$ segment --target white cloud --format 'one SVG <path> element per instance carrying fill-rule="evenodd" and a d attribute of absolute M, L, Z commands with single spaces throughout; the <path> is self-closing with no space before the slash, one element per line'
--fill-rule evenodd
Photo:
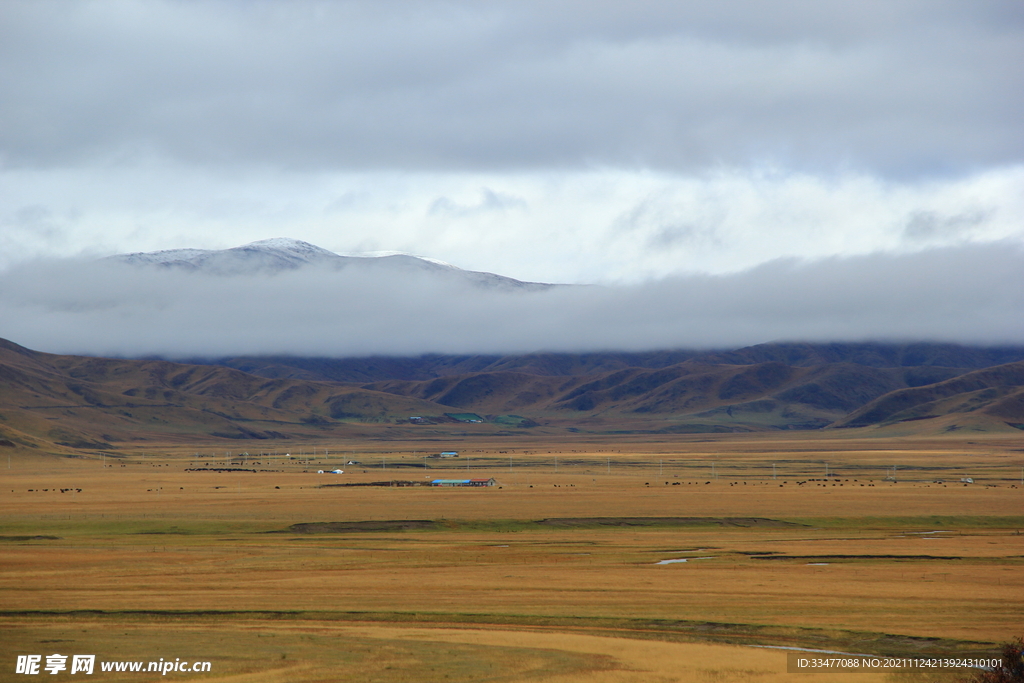
<path fill-rule="evenodd" d="M 0 267 L 42 254 L 110 253 L 184 247 L 223 248 L 278 235 L 299 238 L 342 253 L 397 250 L 435 258 L 469 269 L 483 270 L 528 280 L 556 282 L 627 282 L 688 272 L 731 273 L 780 257 L 817 258 L 884 251 L 907 252 L 929 247 L 1024 238 L 1024 166 L 997 169 L 961 178 L 900 182 L 854 173 L 829 177 L 764 170 L 725 169 L 692 175 L 623 170 L 478 174 L 214 172 L 158 165 L 41 172 L 0 171 Z"/>
<path fill-rule="evenodd" d="M 540 292 L 506 292 L 480 289 L 420 273 L 397 278 L 390 271 L 303 269 L 271 276 L 218 276 L 126 266 L 110 262 L 54 261 L 23 265 L 0 276 L 0 335 L 39 350 L 108 355 L 185 357 L 280 353 L 339 356 L 390 354 L 624 350 L 740 346 L 775 340 L 829 341 L 926 340 L 989 344 L 1024 342 L 1024 247 L 1001 243 L 938 249 L 900 256 L 878 254 L 812 262 L 780 259 L 737 274 L 678 276 L 635 285 L 562 288 Z"/>

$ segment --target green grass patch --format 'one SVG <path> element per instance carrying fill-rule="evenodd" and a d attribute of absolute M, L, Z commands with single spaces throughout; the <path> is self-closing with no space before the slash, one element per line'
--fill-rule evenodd
<path fill-rule="evenodd" d="M 85 538 L 137 536 L 198 537 L 209 536 L 281 534 L 421 533 L 458 531 L 488 533 L 506 533 L 536 531 L 623 529 L 714 528 L 725 530 L 796 529 L 931 531 L 1011 530 L 1024 532 L 1024 516 L 874 516 L 870 517 L 807 517 L 780 519 L 745 517 L 597 517 L 491 520 L 469 519 L 330 521 L 299 523 L 287 526 L 271 521 L 122 518 L 9 520 L 0 524 L 0 543 L 48 543 Z"/>
<path fill-rule="evenodd" d="M 483 422 L 485 418 L 475 413 L 445 413 L 445 416 L 462 422 Z"/>
<path fill-rule="evenodd" d="M 704 527 L 750 529 L 777 528 L 793 528 L 807 526 L 799 523 L 762 518 L 738 517 L 719 518 L 713 517 L 587 517 L 583 518 L 548 518 L 537 520 L 381 520 L 303 523 L 294 524 L 285 529 L 276 530 L 272 533 L 329 534 L 372 532 L 436 531 L 509 532 L 547 530 L 597 529 L 626 528 L 634 529 L 655 528 Z"/>
<path fill-rule="evenodd" d="M 896 530 L 955 530 L 978 529 L 1012 529 L 1024 531 L 1024 516 L 872 516 L 868 517 L 831 517 L 787 518 L 788 521 L 814 527 L 831 529 Z"/>
<path fill-rule="evenodd" d="M 524 427 L 535 426 L 537 423 L 530 419 L 525 417 L 509 414 L 511 415 L 500 415 L 493 418 L 492 422 L 496 424 L 517 427 Z"/>

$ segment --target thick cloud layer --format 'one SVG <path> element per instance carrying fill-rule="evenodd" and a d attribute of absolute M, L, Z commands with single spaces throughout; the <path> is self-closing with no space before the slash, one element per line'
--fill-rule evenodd
<path fill-rule="evenodd" d="M 278 353 L 339 356 L 382 354 L 464 353 L 730 347 L 770 341 L 939 340 L 972 343 L 1024 343 L 1024 250 L 1013 243 L 930 250 L 905 256 L 875 255 L 810 262 L 778 260 L 735 275 L 675 277 L 633 286 L 560 288 L 538 293 L 495 292 L 421 274 L 398 278 L 386 271 L 374 274 L 306 268 L 273 276 L 216 276 L 128 266 L 109 262 L 57 261 L 30 263 L 0 274 L 0 336 L 33 348 L 53 352 L 135 356 L 156 355 L 175 357 Z"/>
<path fill-rule="evenodd" d="M 203 353 L 300 350 L 347 353 L 730 344 L 778 338 L 901 336 L 1015 338 L 1014 318 L 1001 315 L 1013 290 L 991 276 L 1024 245 L 1024 6 L 1019 0 L 784 0 L 593 2 L 574 0 L 336 0 L 82 0 L 8 0 L 0 3 L 0 261 L 0 333 L 41 348 L 126 353 Z M 96 265 L 62 263 L 48 280 L 26 265 L 32 259 L 178 248 L 224 248 L 272 237 L 299 238 L 343 254 L 398 250 L 526 280 L 605 285 L 535 297 L 499 298 L 413 281 L 364 284 L 306 274 L 243 283 L 95 272 Z M 810 294 L 846 272 L 851 284 L 835 294 L 836 311 Z M 938 255 L 960 253 L 971 268 L 960 274 Z M 945 288 L 960 283 L 933 302 L 920 293 Z M 902 267 L 929 288 L 897 277 Z M 878 292 L 872 283 L 889 278 L 893 286 Z"/>
<path fill-rule="evenodd" d="M 1024 101 L 1024 6 L 1014 0 L 893 0 L 860 2 L 801 0 L 718 2 L 423 2 L 303 2 L 133 0 L 77 3 L 11 0 L 0 9 L 0 92 L 4 92 L 0 144 L 5 163 L 16 167 L 51 168 L 148 153 L 199 166 L 230 164 L 302 169 L 496 170 L 604 165 L 687 171 L 717 164 L 742 165 L 767 158 L 801 170 L 851 165 L 892 174 L 953 171 L 1018 162 L 1024 152 L 1024 134 L 1018 120 Z"/>

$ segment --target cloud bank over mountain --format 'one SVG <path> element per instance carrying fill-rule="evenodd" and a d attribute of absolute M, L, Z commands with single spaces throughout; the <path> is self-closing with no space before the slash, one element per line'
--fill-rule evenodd
<path fill-rule="evenodd" d="M 286 354 L 336 356 L 611 350 L 732 347 L 777 340 L 825 341 L 926 340 L 983 344 L 1024 343 L 1024 250 L 1014 242 L 933 249 L 906 255 L 879 254 L 813 261 L 777 260 L 736 274 L 676 276 L 634 285 L 553 288 L 542 292 L 486 288 L 469 280 L 437 277 L 436 272 L 384 269 L 338 269 L 313 265 L 283 272 L 228 276 L 106 261 L 52 260 L 23 264 L 0 273 L 0 336 L 42 351 L 126 356 L 207 357 L 246 354 Z"/>

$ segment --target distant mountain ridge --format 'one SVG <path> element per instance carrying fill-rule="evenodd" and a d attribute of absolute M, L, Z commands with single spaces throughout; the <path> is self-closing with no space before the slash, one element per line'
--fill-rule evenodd
<path fill-rule="evenodd" d="M 1024 430 L 1024 347 L 983 348 L 936 344 L 770 344 L 719 352 L 669 351 L 643 353 L 537 354 L 522 356 L 426 356 L 414 358 L 313 359 L 231 359 L 243 367 L 45 354 L 0 339 L 0 446 L 72 451 L 114 449 L 119 442 L 158 440 L 200 441 L 341 437 L 358 433 L 364 437 L 441 439 L 468 430 L 511 436 L 535 429 L 548 434 L 572 432 L 676 434 L 911 425 L 915 430 Z M 484 416 L 483 424 L 464 425 L 451 416 L 466 413 Z M 959 368 L 939 364 L 957 360 Z"/>
<path fill-rule="evenodd" d="M 271 238 L 224 250 L 180 249 L 122 254 L 106 257 L 108 261 L 142 267 L 155 267 L 224 276 L 271 274 L 314 266 L 339 270 L 346 269 L 399 274 L 413 272 L 427 273 L 442 278 L 454 278 L 482 288 L 530 291 L 546 290 L 558 285 L 522 281 L 492 273 L 464 270 L 439 261 L 403 254 L 395 254 L 384 256 L 343 256 L 304 241 L 287 238 Z"/>
<path fill-rule="evenodd" d="M 464 373 L 513 371 L 536 375 L 563 376 L 591 375 L 630 368 L 659 369 L 687 361 L 706 364 L 748 365 L 773 362 L 799 367 L 844 363 L 874 368 L 931 367 L 977 369 L 1024 360 L 1024 346 L 977 347 L 938 343 L 911 343 L 897 344 L 875 343 L 767 343 L 734 350 L 699 351 L 691 350 L 668 350 L 641 352 L 615 352 L 451 355 L 431 354 L 409 357 L 376 356 L 347 358 L 275 356 L 237 356 L 214 359 L 192 358 L 187 362 L 222 365 L 269 378 L 293 378 L 319 381 L 368 382 L 387 380 L 424 380 Z"/>

